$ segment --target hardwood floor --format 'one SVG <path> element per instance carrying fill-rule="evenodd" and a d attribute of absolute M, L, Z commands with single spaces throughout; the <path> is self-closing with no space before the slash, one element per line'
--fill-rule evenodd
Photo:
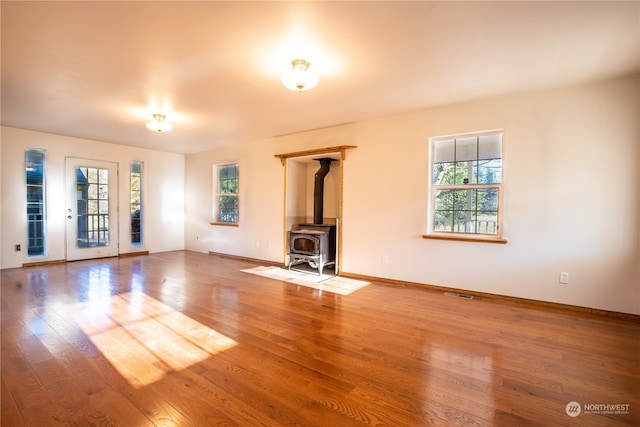
<path fill-rule="evenodd" d="M 640 424 L 640 324 L 631 320 L 612 319 L 503 304 L 480 298 L 463 300 L 418 287 L 373 283 L 350 292 L 335 293 L 240 271 L 256 267 L 256 263 L 189 252 L 170 252 L 130 258 L 116 258 L 1 271 L 1 406 L 2 426 L 327 426 L 627 426 Z"/>

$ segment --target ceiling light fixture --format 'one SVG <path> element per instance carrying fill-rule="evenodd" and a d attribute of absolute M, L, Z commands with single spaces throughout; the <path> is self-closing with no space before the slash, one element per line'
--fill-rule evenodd
<path fill-rule="evenodd" d="M 165 121 L 166 117 L 164 114 L 153 114 L 153 120 L 146 123 L 146 126 L 149 130 L 160 133 L 170 131 L 173 127 L 171 124 Z"/>
<path fill-rule="evenodd" d="M 282 84 L 287 88 L 291 90 L 299 91 L 299 92 L 308 90 L 313 88 L 318 84 L 319 80 L 318 76 L 308 71 L 310 64 L 309 62 L 303 59 L 296 59 L 291 62 L 292 70 L 282 75 L 281 80 Z"/>

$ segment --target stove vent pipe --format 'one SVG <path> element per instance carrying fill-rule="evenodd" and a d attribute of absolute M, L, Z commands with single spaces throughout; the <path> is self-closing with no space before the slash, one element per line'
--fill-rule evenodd
<path fill-rule="evenodd" d="M 319 159 L 313 159 L 320 162 L 320 169 L 315 173 L 314 190 L 314 209 L 313 224 L 322 224 L 323 222 L 324 181 L 324 180 L 328 172 L 329 174 L 331 162 L 335 160 L 331 158 L 321 158 Z"/>

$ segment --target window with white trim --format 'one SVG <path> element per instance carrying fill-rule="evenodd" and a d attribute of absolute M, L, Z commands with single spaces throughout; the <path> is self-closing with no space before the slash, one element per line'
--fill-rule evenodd
<path fill-rule="evenodd" d="M 143 247 L 143 210 L 142 199 L 142 170 L 143 164 L 139 161 L 132 161 L 130 164 L 130 199 L 131 243 L 132 247 Z"/>
<path fill-rule="evenodd" d="M 430 138 L 431 175 L 430 186 L 430 203 L 429 224 L 427 237 L 439 235 L 443 236 L 467 238 L 502 238 L 503 184 L 502 131 L 487 132 Z"/>
<path fill-rule="evenodd" d="M 26 196 L 27 204 L 26 208 L 27 232 L 27 253 L 29 257 L 34 256 L 42 256 L 46 255 L 46 219 L 45 210 L 46 206 L 45 199 L 45 151 L 40 149 L 26 149 L 25 156 L 26 184 Z"/>
<path fill-rule="evenodd" d="M 239 182 L 238 163 L 222 164 L 214 166 L 214 186 L 215 190 L 214 201 L 214 221 L 218 223 L 238 224 L 239 220 L 239 207 L 238 196 Z"/>

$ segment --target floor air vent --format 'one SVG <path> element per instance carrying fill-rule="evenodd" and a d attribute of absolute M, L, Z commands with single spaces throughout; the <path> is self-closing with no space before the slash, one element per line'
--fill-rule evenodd
<path fill-rule="evenodd" d="M 463 299 L 469 300 L 473 299 L 473 296 L 469 295 L 451 292 L 444 292 L 444 295 L 458 298 Z"/>

